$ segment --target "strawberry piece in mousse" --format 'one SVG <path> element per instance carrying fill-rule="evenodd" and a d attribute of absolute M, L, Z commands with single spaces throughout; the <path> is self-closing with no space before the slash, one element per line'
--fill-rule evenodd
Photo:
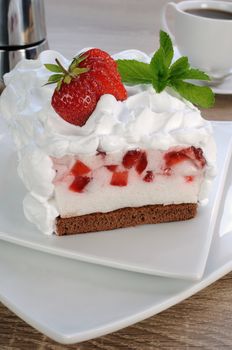
<path fill-rule="evenodd" d="M 139 150 L 130 150 L 124 155 L 122 163 L 125 168 L 129 169 L 136 165 L 141 155 L 141 151 Z"/>
<path fill-rule="evenodd" d="M 138 161 L 137 160 L 136 171 L 139 173 L 137 174 L 141 174 L 146 168 L 148 163 L 147 159 L 146 152 L 142 152 L 140 157 Z"/>
<path fill-rule="evenodd" d="M 110 184 L 113 186 L 127 186 L 128 180 L 128 171 L 123 171 L 119 172 L 114 172 L 112 176 Z"/>
<path fill-rule="evenodd" d="M 118 166 L 116 165 L 107 165 L 106 167 L 109 171 L 114 172 L 115 172 Z"/>
<path fill-rule="evenodd" d="M 124 155 L 122 163 L 123 165 L 126 169 L 130 169 L 133 167 L 135 167 L 138 174 L 140 174 L 146 169 L 147 165 L 147 159 L 146 152 L 139 150 L 130 150 Z"/>
<path fill-rule="evenodd" d="M 154 175 L 152 171 L 147 171 L 145 177 L 144 175 L 143 181 L 148 182 L 153 182 L 154 178 Z"/>
<path fill-rule="evenodd" d="M 70 190 L 72 191 L 81 193 L 91 180 L 91 178 L 86 176 L 76 176 L 74 180 L 70 186 L 69 187 Z"/>
<path fill-rule="evenodd" d="M 89 167 L 82 162 L 81 161 L 77 160 L 73 167 L 72 166 L 71 172 L 74 176 L 78 176 L 78 175 L 80 176 L 88 174 L 91 170 Z"/>
<path fill-rule="evenodd" d="M 177 151 L 171 151 L 166 153 L 164 157 L 166 164 L 167 167 L 171 167 L 176 165 L 177 164 L 187 160 L 191 160 L 198 168 L 202 168 L 205 166 L 206 162 L 205 158 L 204 158 L 202 150 L 200 148 L 196 148 L 193 146 Z"/>

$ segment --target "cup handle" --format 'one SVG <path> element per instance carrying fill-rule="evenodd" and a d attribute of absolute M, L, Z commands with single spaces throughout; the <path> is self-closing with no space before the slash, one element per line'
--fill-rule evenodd
<path fill-rule="evenodd" d="M 173 42 L 174 40 L 175 42 L 175 39 L 173 33 L 172 33 L 168 24 L 167 17 L 167 12 L 168 8 L 169 8 L 176 11 L 176 4 L 172 2 L 167 3 L 163 8 L 162 11 L 162 26 L 164 29 L 170 36 Z"/>

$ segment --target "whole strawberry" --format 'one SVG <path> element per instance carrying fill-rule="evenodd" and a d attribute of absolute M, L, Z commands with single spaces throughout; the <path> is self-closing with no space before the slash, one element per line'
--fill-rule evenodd
<path fill-rule="evenodd" d="M 94 48 L 74 58 L 68 69 L 64 68 L 57 58 L 56 61 L 57 64 L 45 64 L 47 69 L 55 73 L 48 79 L 48 84 L 57 83 L 57 86 L 53 94 L 51 103 L 54 109 L 63 119 L 72 124 L 80 126 L 84 125 L 94 110 L 98 101 L 103 94 L 110 94 L 114 95 L 116 99 L 122 101 L 127 98 L 127 92 L 121 81 L 121 78 L 117 70 L 117 64 L 108 53 L 96 48 Z"/>

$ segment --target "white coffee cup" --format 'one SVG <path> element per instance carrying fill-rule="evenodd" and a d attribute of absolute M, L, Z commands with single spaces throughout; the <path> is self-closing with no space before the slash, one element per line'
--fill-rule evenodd
<path fill-rule="evenodd" d="M 212 78 L 219 79 L 224 77 L 232 72 L 232 20 L 228 19 L 222 19 L 208 18 L 197 15 L 195 15 L 185 12 L 186 10 L 195 9 L 211 9 L 229 12 L 232 13 L 232 2 L 200 0 L 192 1 L 183 1 L 179 3 L 170 2 L 165 6 L 163 14 L 163 23 L 165 30 L 167 30 L 174 39 L 174 43 L 177 47 L 181 55 L 188 56 L 190 62 L 193 67 L 201 69 L 209 74 Z M 173 20 L 173 31 L 171 31 L 168 21 L 171 18 L 166 15 L 169 10 Z"/>

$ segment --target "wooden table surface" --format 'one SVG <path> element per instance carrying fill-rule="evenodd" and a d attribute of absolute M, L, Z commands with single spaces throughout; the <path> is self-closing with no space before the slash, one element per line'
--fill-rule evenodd
<path fill-rule="evenodd" d="M 75 349 L 82 350 L 103 349 L 107 350 L 122 349 L 144 350 L 163 349 L 232 349 L 232 272 L 207 288 L 190 298 L 157 315 L 137 324 L 106 336 L 71 346 L 64 346 L 56 343 L 38 332 L 16 316 L 0 303 L 0 350 L 17 349 L 30 349 L 34 350 L 53 349 Z M 158 32 L 161 26 L 161 9 L 167 0 L 94 0 L 48 0 L 46 4 L 47 28 L 50 47 L 59 50 L 69 57 L 75 54 L 80 48 L 92 46 L 100 47 L 113 53 L 127 48 L 138 48 L 148 53 L 153 51 L 158 46 Z M 232 95 L 217 95 L 215 108 L 202 111 L 205 118 L 215 120 L 232 120 Z"/>

